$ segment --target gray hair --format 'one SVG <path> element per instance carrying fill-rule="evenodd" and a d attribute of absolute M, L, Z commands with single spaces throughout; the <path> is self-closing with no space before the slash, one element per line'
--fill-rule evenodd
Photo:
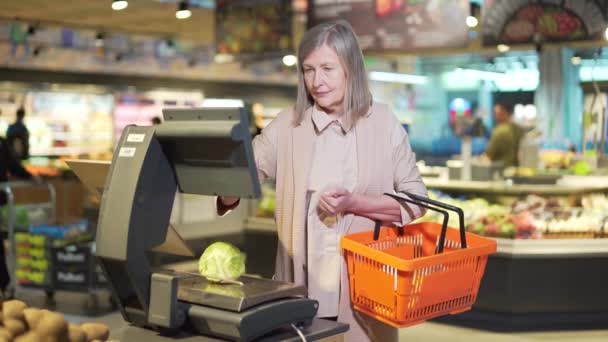
<path fill-rule="evenodd" d="M 298 52 L 298 90 L 295 111 L 294 125 L 299 125 L 302 121 L 306 110 L 315 104 L 307 89 L 304 79 L 303 62 L 314 50 L 325 45 L 333 49 L 337 54 L 346 73 L 347 86 L 344 95 L 343 110 L 345 128 L 350 129 L 356 124 L 357 120 L 367 114 L 372 102 L 372 97 L 370 92 L 362 54 L 355 35 L 350 24 L 342 19 L 337 21 L 320 24 L 312 28 L 305 33 L 299 45 Z"/>

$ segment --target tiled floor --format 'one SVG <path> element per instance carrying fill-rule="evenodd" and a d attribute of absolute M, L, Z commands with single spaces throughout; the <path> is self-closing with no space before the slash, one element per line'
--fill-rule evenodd
<path fill-rule="evenodd" d="M 480 330 L 432 322 L 428 322 L 400 330 L 400 342 L 461 342 L 528 342 L 541 341 L 564 342 L 608 342 L 608 330 L 563 331 L 512 333 L 503 333 Z M 48 308 L 64 313 L 68 321 L 77 322 L 96 320 L 114 312 L 110 305 L 108 291 L 97 291 L 94 296 L 97 300 L 98 308 L 87 313 L 90 297 L 87 293 L 58 292 L 56 296 L 55 305 Z M 46 307 L 47 305 L 44 292 L 36 290 L 28 290 L 20 289 L 17 293 L 18 298 L 26 301 L 29 305 L 39 307 Z M 121 317 L 116 315 L 112 317 Z"/>

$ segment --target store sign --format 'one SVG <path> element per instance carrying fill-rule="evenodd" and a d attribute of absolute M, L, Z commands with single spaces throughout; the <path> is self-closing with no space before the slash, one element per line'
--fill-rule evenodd
<path fill-rule="evenodd" d="M 439 0 L 311 0 L 309 12 L 309 27 L 317 24 L 338 19 L 345 19 L 352 25 L 358 37 L 361 48 L 365 50 L 391 50 L 402 51 L 433 48 L 462 48 L 468 46 L 468 29 L 466 25 L 466 18 L 469 13 L 469 0 L 463 0 L 443 1 Z"/>
<path fill-rule="evenodd" d="M 535 43 L 586 40 L 600 40 L 606 26 L 606 22 L 603 15 L 606 11 L 604 2 L 591 0 L 549 1 L 514 0 L 486 0 L 483 7 L 483 41 L 485 45 Z"/>

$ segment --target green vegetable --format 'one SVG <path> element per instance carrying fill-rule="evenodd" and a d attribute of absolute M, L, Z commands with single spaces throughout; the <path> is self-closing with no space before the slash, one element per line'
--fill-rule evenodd
<path fill-rule="evenodd" d="M 245 272 L 245 266 L 246 256 L 236 247 L 230 243 L 222 242 L 215 242 L 206 248 L 199 260 L 199 273 L 211 281 L 235 280 L 236 279 Z"/>

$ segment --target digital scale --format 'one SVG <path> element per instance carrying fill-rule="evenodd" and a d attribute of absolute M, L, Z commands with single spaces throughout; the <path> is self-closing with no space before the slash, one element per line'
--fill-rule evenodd
<path fill-rule="evenodd" d="M 126 126 L 116 148 L 111 165 L 100 162 L 97 171 L 107 169 L 96 238 L 96 256 L 107 278 L 124 320 L 136 326 L 161 332 L 182 331 L 229 340 L 248 341 L 263 337 L 263 341 L 273 341 L 272 331 L 281 331 L 284 337 L 286 327 L 305 327 L 313 321 L 318 307 L 317 301 L 306 298 L 307 291 L 304 286 L 249 276 L 240 276 L 238 284 L 217 284 L 197 274 L 152 269 L 148 259 L 147 251 L 173 244 L 175 249 L 183 242 L 169 222 L 176 191 L 190 194 L 236 196 L 243 198 L 258 198 L 261 192 L 254 160 L 247 116 L 242 108 L 163 109 L 165 122 L 153 127 Z M 91 176 L 91 164 L 83 161 L 67 161 L 89 187 L 99 189 L 100 185 L 90 184 L 87 178 L 104 179 L 98 175 Z M 348 326 L 340 323 L 336 323 L 322 338 L 346 331 Z"/>

